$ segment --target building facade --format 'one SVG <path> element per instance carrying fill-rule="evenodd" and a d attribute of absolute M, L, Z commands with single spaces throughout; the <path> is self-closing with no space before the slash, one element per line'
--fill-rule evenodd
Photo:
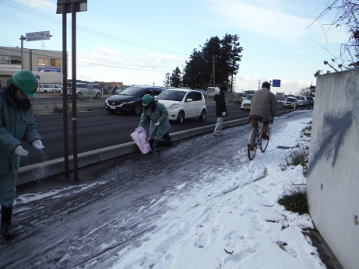
<path fill-rule="evenodd" d="M 22 60 L 23 60 L 23 69 L 32 71 L 33 73 L 38 79 L 40 83 L 62 83 L 62 52 L 60 51 L 43 50 L 35 49 L 23 49 L 23 59 L 21 58 L 21 49 L 16 47 L 4 47 L 0 46 L 0 87 L 6 86 L 9 81 L 12 74 L 17 71 L 21 70 Z"/>

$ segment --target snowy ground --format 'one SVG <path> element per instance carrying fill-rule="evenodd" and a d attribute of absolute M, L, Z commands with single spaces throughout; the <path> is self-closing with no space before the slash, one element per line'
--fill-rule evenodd
<path fill-rule="evenodd" d="M 238 166 L 225 165 L 214 168 L 203 174 L 190 189 L 186 189 L 186 183 L 178 186 L 177 190 L 168 193 L 161 198 L 167 200 L 167 211 L 154 223 L 157 228 L 145 236 L 140 244 L 128 246 L 120 252 L 118 261 L 112 268 L 252 268 L 325 268 L 308 238 L 301 233 L 303 228 L 313 228 L 312 222 L 309 215 L 299 215 L 286 211 L 277 202 L 278 197 L 287 189 L 296 184 L 306 183 L 302 167 L 290 167 L 284 171 L 279 167 L 288 154 L 276 146 L 286 146 L 293 147 L 297 146 L 301 130 L 306 127 L 311 118 L 307 117 L 291 121 L 283 125 L 279 130 L 275 131 L 265 154 L 258 154 L 255 160 L 251 162 L 247 162 L 244 149 L 229 157 L 238 160 Z"/>
<path fill-rule="evenodd" d="M 65 187 L 47 192 L 22 194 L 18 198 L 15 210 L 14 227 L 18 234 L 17 238 L 9 244 L 0 241 L 0 267 L 13 268 L 56 268 L 60 267 L 83 268 L 187 268 L 325 268 L 308 238 L 301 233 L 302 229 L 313 226 L 309 215 L 299 215 L 286 211 L 277 202 L 278 197 L 295 184 L 305 183 L 302 167 L 289 167 L 283 172 L 280 166 L 291 150 L 277 149 L 277 145 L 294 147 L 303 142 L 299 138 L 301 130 L 305 128 L 311 119 L 311 112 L 296 112 L 276 120 L 273 126 L 271 141 L 265 154 L 258 152 L 254 161 L 249 161 L 246 154 L 246 147 L 249 125 L 225 130 L 225 136 L 216 139 L 209 135 L 187 141 L 160 153 L 122 162 L 91 183 Z"/>

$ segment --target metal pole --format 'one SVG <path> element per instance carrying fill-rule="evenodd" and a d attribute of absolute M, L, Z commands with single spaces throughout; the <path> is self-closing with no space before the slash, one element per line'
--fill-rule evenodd
<path fill-rule="evenodd" d="M 212 58 L 213 62 L 212 70 L 213 74 L 213 87 L 217 86 L 216 85 L 215 80 L 215 57 L 213 54 Z"/>
<path fill-rule="evenodd" d="M 20 38 L 21 42 L 21 70 L 24 70 L 24 54 L 23 49 L 24 51 L 23 45 L 23 41 L 27 39 L 25 38 L 22 34 Z"/>
<path fill-rule="evenodd" d="M 69 175 L 69 147 L 68 138 L 69 140 L 68 133 L 68 107 L 67 103 L 68 99 L 67 92 L 67 19 L 66 6 L 67 6 L 65 2 L 63 2 L 62 23 L 62 35 L 63 41 L 62 62 L 63 84 L 63 126 L 64 134 L 63 132 L 64 138 L 64 153 L 65 171 L 65 175 L 68 179 Z"/>
<path fill-rule="evenodd" d="M 72 111 L 73 145 L 73 161 L 74 175 L 74 179 L 77 180 L 79 179 L 78 174 L 78 152 L 77 129 L 77 114 L 76 81 L 76 6 L 77 4 L 74 0 L 72 3 Z"/>

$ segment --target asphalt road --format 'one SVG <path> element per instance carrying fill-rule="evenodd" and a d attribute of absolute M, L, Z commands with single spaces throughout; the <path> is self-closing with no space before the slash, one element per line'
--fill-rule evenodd
<path fill-rule="evenodd" d="M 137 126 L 139 121 L 139 117 L 132 115 L 117 114 L 115 115 L 110 114 L 105 111 L 93 111 L 91 112 L 84 112 L 78 113 L 78 148 L 79 152 L 84 152 L 113 145 L 131 141 L 130 134 Z M 27 146 L 31 154 L 27 157 L 22 159 L 21 166 L 53 159 L 63 157 L 64 152 L 63 137 L 63 121 L 62 114 L 52 114 L 50 115 L 42 115 L 36 116 L 38 130 L 44 139 L 44 143 L 46 148 L 43 155 Z M 182 124 L 171 123 L 172 127 L 171 132 L 193 128 L 217 122 L 216 121 L 215 110 L 215 106 L 209 105 L 207 119 L 204 123 L 194 119 L 187 120 Z M 227 106 L 229 116 L 224 119 L 226 121 L 248 117 L 249 112 L 240 110 L 240 105 L 236 104 L 231 104 Z M 69 116 L 70 153 L 72 153 L 72 124 Z M 281 106 L 279 109 L 283 109 Z"/>

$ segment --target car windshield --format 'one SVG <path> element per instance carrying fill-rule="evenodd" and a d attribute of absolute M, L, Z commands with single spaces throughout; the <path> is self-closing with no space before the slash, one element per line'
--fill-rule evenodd
<path fill-rule="evenodd" d="M 87 88 L 87 85 L 85 84 L 76 84 L 76 87 L 79 88 Z"/>
<path fill-rule="evenodd" d="M 245 99 L 246 100 L 252 100 L 253 95 L 248 95 L 250 96 L 246 96 Z"/>
<path fill-rule="evenodd" d="M 166 90 L 159 95 L 158 96 L 158 100 L 165 100 L 180 101 L 182 100 L 186 92 L 184 91 Z"/>
<path fill-rule="evenodd" d="M 287 101 L 292 102 L 296 102 L 296 99 L 292 98 L 287 98 Z"/>
<path fill-rule="evenodd" d="M 118 94 L 123 95 L 136 96 L 140 96 L 145 92 L 146 88 L 138 87 L 129 87 L 119 93 L 115 93 Z"/>

